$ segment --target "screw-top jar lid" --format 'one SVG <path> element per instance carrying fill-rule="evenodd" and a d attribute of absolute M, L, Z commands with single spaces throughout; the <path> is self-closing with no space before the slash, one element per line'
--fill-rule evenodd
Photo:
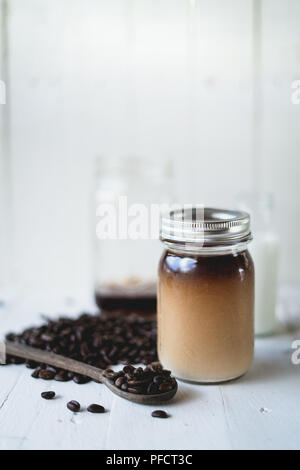
<path fill-rule="evenodd" d="M 165 242 L 176 242 L 201 245 L 204 246 L 216 246 L 233 245 L 250 241 L 252 237 L 250 229 L 250 217 L 247 212 L 232 210 L 228 210 L 213 208 L 206 208 L 200 207 L 191 207 L 174 210 L 161 215 L 160 234 L 160 239 Z"/>

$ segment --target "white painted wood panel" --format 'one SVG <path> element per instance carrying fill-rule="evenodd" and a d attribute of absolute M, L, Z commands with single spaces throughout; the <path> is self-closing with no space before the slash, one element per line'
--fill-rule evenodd
<path fill-rule="evenodd" d="M 264 0 L 262 7 L 262 20 L 263 24 L 262 45 L 263 101 L 262 106 L 262 156 L 261 177 L 265 190 L 273 192 L 275 197 L 276 211 L 276 224 L 281 237 L 282 246 L 281 263 L 281 281 L 299 286 L 300 276 L 298 265 L 300 261 L 300 252 L 298 240 L 298 234 L 300 229 L 299 212 L 299 186 L 300 164 L 299 156 L 300 142 L 300 105 L 292 104 L 292 84 L 294 80 L 300 79 L 300 3 L 296 0 L 283 1 L 279 0 Z"/>
<path fill-rule="evenodd" d="M 11 155 L 9 165 L 12 206 L 13 280 L 38 288 L 52 287 L 70 289 L 91 285 L 92 258 L 91 239 L 96 225 L 92 217 L 93 163 L 96 154 L 107 158 L 132 154 L 158 161 L 169 157 L 175 164 L 177 200 L 231 206 L 238 192 L 258 187 L 275 192 L 276 224 L 282 237 L 281 282 L 299 284 L 299 271 L 294 260 L 299 260 L 300 252 L 297 241 L 298 222 L 290 222 L 292 214 L 297 213 L 299 160 L 297 152 L 299 145 L 298 123 L 300 106 L 291 105 L 291 81 L 299 76 L 299 2 L 295 0 L 189 0 L 131 0 L 125 1 L 91 0 L 8 0 L 9 11 L 7 23 L 9 46 L 9 122 Z M 263 95 L 261 106 L 262 114 L 261 145 L 253 141 L 253 8 L 262 5 L 261 84 Z"/>
<path fill-rule="evenodd" d="M 134 154 L 156 160 L 166 157 L 172 158 L 176 165 L 176 184 L 179 199 L 207 202 L 224 205 L 232 203 L 236 193 L 251 186 L 251 162 L 249 150 L 251 134 L 251 92 L 249 78 L 251 63 L 251 0 L 232 0 L 225 6 L 219 2 L 153 1 L 108 2 L 55 0 L 51 2 L 10 0 L 9 32 L 10 48 L 11 118 L 14 276 L 26 284 L 42 288 L 49 286 L 79 287 L 90 283 L 91 263 L 90 242 L 95 223 L 90 219 L 90 197 L 92 186 L 92 162 L 97 153 L 106 156 Z"/>

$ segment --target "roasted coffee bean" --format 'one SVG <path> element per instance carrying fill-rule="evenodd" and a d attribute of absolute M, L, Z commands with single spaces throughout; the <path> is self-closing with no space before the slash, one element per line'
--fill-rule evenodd
<path fill-rule="evenodd" d="M 168 418 L 168 414 L 165 411 L 161 410 L 156 410 L 152 412 L 151 416 L 155 418 Z"/>
<path fill-rule="evenodd" d="M 96 404 L 92 404 L 87 408 L 88 412 L 93 413 L 101 414 L 99 413 L 105 413 L 105 408 L 103 406 Z"/>
<path fill-rule="evenodd" d="M 60 371 L 54 376 L 54 380 L 56 381 L 63 382 L 67 382 L 71 380 L 72 380 L 69 376 L 67 372 L 65 371 Z"/>
<path fill-rule="evenodd" d="M 25 362 L 27 368 L 30 369 L 35 369 L 39 366 L 38 365 L 37 363 L 33 361 L 27 360 L 26 363 Z"/>
<path fill-rule="evenodd" d="M 26 362 L 25 359 L 13 356 L 10 357 L 10 362 L 11 364 L 20 365 L 25 363 Z"/>
<path fill-rule="evenodd" d="M 46 368 L 48 370 L 54 373 L 55 375 L 57 373 L 57 369 L 51 366 L 47 365 Z"/>
<path fill-rule="evenodd" d="M 38 369 L 37 367 L 31 375 L 31 377 L 35 378 L 36 379 L 40 378 L 39 377 L 39 374 L 41 370 L 41 369 L 39 366 Z"/>
<path fill-rule="evenodd" d="M 115 380 L 115 385 L 120 388 L 123 384 L 125 380 L 125 378 L 123 377 L 118 377 L 116 381 Z"/>
<path fill-rule="evenodd" d="M 51 391 L 47 391 L 49 392 L 45 392 L 41 393 L 41 397 L 44 399 L 49 400 L 53 399 L 55 396 L 55 392 Z"/>
<path fill-rule="evenodd" d="M 147 388 L 147 394 L 154 394 L 158 393 L 158 385 L 157 385 L 154 383 L 150 383 L 148 387 Z"/>
<path fill-rule="evenodd" d="M 161 372 L 163 369 L 161 364 L 157 362 L 153 363 L 151 363 L 150 366 L 152 371 Z"/>
<path fill-rule="evenodd" d="M 119 378 L 124 376 L 122 375 L 124 375 L 122 371 L 117 371 L 119 372 L 115 372 L 113 380 L 115 381 Z"/>
<path fill-rule="evenodd" d="M 74 400 L 70 401 L 67 405 L 67 407 L 70 411 L 75 412 L 79 412 L 80 410 L 80 406 L 79 402 L 78 402 Z"/>
<path fill-rule="evenodd" d="M 125 374 L 129 374 L 130 376 L 133 375 L 135 369 L 134 366 L 130 365 L 126 365 L 123 369 L 123 371 Z"/>
<path fill-rule="evenodd" d="M 158 385 L 159 385 L 164 381 L 164 377 L 160 375 L 156 375 L 153 379 L 153 382 Z"/>
<path fill-rule="evenodd" d="M 73 381 L 77 384 L 85 384 L 90 382 L 91 380 L 90 378 L 85 376 L 79 375 L 74 375 Z"/>
<path fill-rule="evenodd" d="M 145 377 L 147 378 L 142 378 L 139 380 L 129 380 L 128 383 L 129 386 L 142 386 L 146 384 L 150 384 L 148 383 L 151 382 L 151 377 Z"/>
<path fill-rule="evenodd" d="M 50 342 L 54 341 L 55 337 L 55 336 L 48 333 L 43 333 L 41 336 L 41 340 L 45 342 Z"/>
<path fill-rule="evenodd" d="M 83 343 L 80 348 L 80 352 L 82 357 L 87 356 L 89 353 L 89 347 L 87 343 Z"/>
<path fill-rule="evenodd" d="M 7 333 L 6 336 L 7 341 L 15 342 L 17 336 L 13 333 Z"/>
<path fill-rule="evenodd" d="M 162 392 L 167 392 L 172 390 L 173 389 L 173 385 L 167 382 L 164 382 L 159 385 L 159 391 Z"/>
<path fill-rule="evenodd" d="M 53 380 L 55 375 L 55 373 L 53 371 L 45 369 L 41 369 L 39 373 L 39 378 L 45 380 Z"/>
<path fill-rule="evenodd" d="M 104 376 L 110 380 L 115 380 L 115 374 L 113 371 L 112 373 L 108 373 Z"/>
<path fill-rule="evenodd" d="M 118 352 L 118 348 L 115 346 L 114 345 L 108 355 L 109 358 L 113 358 L 117 353 Z"/>
<path fill-rule="evenodd" d="M 114 378 L 115 374 L 115 372 L 111 369 L 106 369 L 103 374 L 105 377 L 113 379 L 111 378 Z"/>
<path fill-rule="evenodd" d="M 132 380 L 134 376 L 133 377 L 133 373 L 128 374 L 127 372 L 124 376 L 127 380 Z"/>

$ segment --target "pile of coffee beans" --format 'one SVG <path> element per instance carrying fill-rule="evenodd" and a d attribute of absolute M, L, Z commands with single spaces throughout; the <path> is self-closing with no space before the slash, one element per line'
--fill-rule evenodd
<path fill-rule="evenodd" d="M 105 409 L 102 405 L 96 404 L 92 404 L 88 406 L 87 411 L 94 414 L 100 414 L 105 413 Z"/>
<path fill-rule="evenodd" d="M 142 317 L 136 314 L 124 315 L 120 312 L 113 314 L 105 314 L 95 316 L 85 313 L 81 315 L 76 319 L 61 317 L 56 320 L 49 320 L 41 326 L 27 329 L 20 334 L 10 333 L 6 335 L 6 340 L 26 345 L 74 359 L 105 370 L 104 375 L 117 387 L 126 392 L 138 394 L 158 394 L 173 390 L 177 385 L 175 378 L 171 377 L 171 372 L 165 369 L 158 363 L 156 345 L 157 339 L 156 320 Z M 7 355 L 6 364 L 26 364 L 27 368 L 33 369 L 32 378 L 65 382 L 72 380 L 78 384 L 84 384 L 90 381 L 90 378 L 44 364 L 39 364 L 33 361 Z M 86 410 L 91 413 L 98 414 L 105 413 L 105 408 L 101 405 L 91 403 Z M 82 409 L 79 402 L 72 400 L 67 403 L 67 408 L 72 412 L 78 412 Z M 156 410 L 151 413 L 153 418 L 169 418 L 168 414 L 162 410 Z M 53 400 L 57 395 L 52 391 L 42 392 L 41 397 L 46 400 Z M 108 367 L 118 364 L 126 364 L 121 371 L 116 372 Z M 145 364 L 145 368 L 133 366 L 140 363 Z"/>
<path fill-rule="evenodd" d="M 156 342 L 157 338 L 156 321 L 152 319 L 146 319 L 137 315 L 108 314 L 94 315 L 84 313 L 76 319 L 62 317 L 55 320 L 51 320 L 39 327 L 27 329 L 20 334 L 10 333 L 6 336 L 7 340 L 52 352 L 104 369 L 117 364 L 136 364 L 141 363 L 147 365 L 157 360 Z M 80 385 L 89 382 L 89 378 L 30 361 L 25 361 L 19 358 L 10 356 L 6 358 L 8 364 L 21 364 L 25 362 L 28 368 L 35 369 L 32 376 L 36 378 L 66 382 L 72 380 Z"/>
<path fill-rule="evenodd" d="M 137 394 L 147 394 L 149 395 L 162 393 L 170 391 L 176 387 L 177 383 L 175 378 L 171 377 L 171 371 L 163 369 L 162 365 L 157 362 L 148 365 L 143 369 L 141 366 L 136 368 L 131 365 L 126 365 L 120 372 L 115 372 L 109 368 L 105 370 L 104 375 L 117 387 L 126 392 Z"/>

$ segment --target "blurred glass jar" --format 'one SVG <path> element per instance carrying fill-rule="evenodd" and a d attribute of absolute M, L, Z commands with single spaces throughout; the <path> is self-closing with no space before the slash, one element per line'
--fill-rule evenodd
<path fill-rule="evenodd" d="M 173 185 L 173 176 L 170 161 L 157 163 L 137 157 L 123 157 L 121 158 L 107 159 L 101 158 L 97 159 L 95 200 L 97 209 L 97 233 L 94 258 L 95 288 L 95 297 L 98 307 L 102 310 L 110 311 L 121 310 L 125 313 L 131 312 L 156 313 L 156 291 L 157 263 L 160 256 L 159 229 L 159 212 L 155 215 L 156 211 L 152 205 L 168 204 L 172 201 Z"/>
<path fill-rule="evenodd" d="M 268 193 L 257 194 L 253 193 L 243 193 L 238 196 L 237 201 L 239 209 L 245 210 L 251 215 L 252 227 L 254 238 L 249 250 L 254 261 L 255 269 L 255 334 L 258 336 L 270 335 L 274 332 L 276 325 L 276 308 L 278 284 L 279 239 L 278 235 L 275 230 L 273 221 L 274 209 L 274 204 L 272 195 Z"/>

